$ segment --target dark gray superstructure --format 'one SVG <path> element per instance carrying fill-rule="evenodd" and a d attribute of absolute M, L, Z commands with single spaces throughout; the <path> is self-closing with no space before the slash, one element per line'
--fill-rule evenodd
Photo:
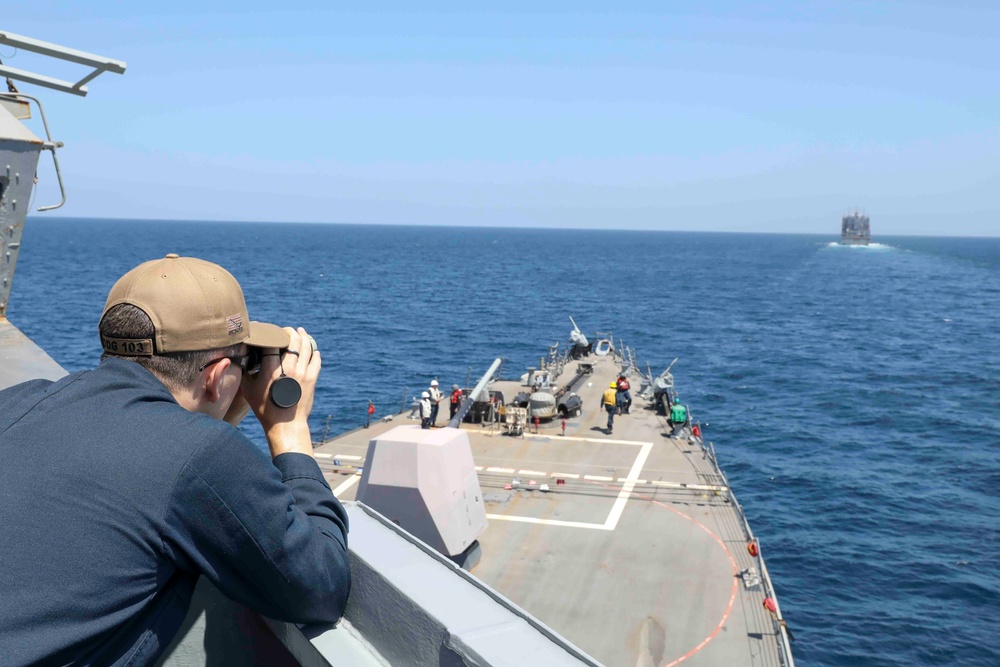
<path fill-rule="evenodd" d="M 856 211 L 843 216 L 840 243 L 844 245 L 869 245 L 871 240 L 870 229 L 870 221 L 868 215 Z"/>

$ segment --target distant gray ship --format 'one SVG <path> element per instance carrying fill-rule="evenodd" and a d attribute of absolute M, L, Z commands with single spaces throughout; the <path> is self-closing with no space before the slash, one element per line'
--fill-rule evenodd
<path fill-rule="evenodd" d="M 856 211 L 846 215 L 842 219 L 842 224 L 840 244 L 845 245 L 869 245 L 871 241 L 870 228 L 870 223 L 868 215 Z"/>

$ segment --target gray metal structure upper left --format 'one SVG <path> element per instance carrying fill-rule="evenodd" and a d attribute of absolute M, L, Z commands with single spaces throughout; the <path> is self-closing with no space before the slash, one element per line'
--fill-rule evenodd
<path fill-rule="evenodd" d="M 13 275 L 21 243 L 23 228 L 30 204 L 32 190 L 36 180 L 39 157 L 42 150 L 50 150 L 62 198 L 57 204 L 41 207 L 39 211 L 52 210 L 60 207 L 67 201 L 55 152 L 63 145 L 52 140 L 41 102 L 33 96 L 18 92 L 9 81 L 18 80 L 81 96 L 86 95 L 88 91 L 86 84 L 104 72 L 124 73 L 127 67 L 124 62 L 42 41 L 0 30 L 0 43 L 40 54 L 47 57 L 94 68 L 91 72 L 74 83 L 63 81 L 35 73 L 0 65 L 0 76 L 7 77 L 9 92 L 0 92 L 0 233 L 3 243 L 3 256 L 0 260 L 0 318 L 5 317 L 12 287 Z M 46 138 L 40 139 L 20 121 L 31 118 L 31 101 L 36 104 Z"/>
<path fill-rule="evenodd" d="M 43 141 L 36 136 L 11 113 L 11 109 L 5 105 L 0 107 L 0 231 L 3 241 L 3 256 L 0 260 L 0 316 L 5 316 L 13 281 L 13 276 L 40 153 L 43 149 Z"/>
<path fill-rule="evenodd" d="M 22 104 L 15 101 L 0 105 L 0 237 L 2 241 L 0 261 L 0 389 L 34 378 L 59 379 L 66 372 L 48 355 L 6 320 L 6 312 L 11 293 L 14 274 L 40 153 L 45 144 L 21 123 L 14 113 L 22 113 Z"/>

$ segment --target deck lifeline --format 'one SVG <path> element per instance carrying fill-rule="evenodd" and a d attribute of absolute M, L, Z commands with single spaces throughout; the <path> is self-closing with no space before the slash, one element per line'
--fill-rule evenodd
<path fill-rule="evenodd" d="M 607 414 L 599 408 L 600 396 L 618 371 L 612 357 L 596 358 L 595 372 L 577 390 L 584 402 L 583 416 L 568 420 L 566 436 L 560 435 L 560 420 L 541 425 L 540 432 L 513 438 L 479 425 L 463 425 L 471 440 L 490 523 L 480 540 L 484 556 L 472 573 L 608 666 L 719 665 L 780 665 L 778 642 L 770 615 L 763 607 L 763 587 L 745 588 L 740 572 L 758 566 L 748 554 L 740 516 L 728 499 L 724 482 L 698 441 L 668 438 L 666 423 L 634 390 L 632 414 L 616 417 L 613 436 L 603 434 Z M 317 458 L 337 495 L 344 500 L 353 499 L 359 477 L 353 472 L 363 461 L 370 438 L 397 425 L 415 423 L 398 414 L 393 421 L 346 433 L 316 448 Z M 515 381 L 494 383 L 509 399 L 521 388 Z M 568 380 L 576 370 L 571 363 L 560 380 Z M 518 488 L 504 490 L 517 477 Z"/>

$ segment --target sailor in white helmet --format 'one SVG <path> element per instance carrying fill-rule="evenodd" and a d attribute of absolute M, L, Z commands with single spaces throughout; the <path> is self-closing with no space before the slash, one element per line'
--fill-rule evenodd
<path fill-rule="evenodd" d="M 443 394 L 439 389 L 439 384 L 436 379 L 431 381 L 428 391 L 431 403 L 430 426 L 436 427 L 436 423 L 438 414 L 439 404 L 443 398 Z"/>
<path fill-rule="evenodd" d="M 420 407 L 421 427 L 423 429 L 430 429 L 432 410 L 431 396 L 429 391 L 423 391 L 421 395 Z"/>

